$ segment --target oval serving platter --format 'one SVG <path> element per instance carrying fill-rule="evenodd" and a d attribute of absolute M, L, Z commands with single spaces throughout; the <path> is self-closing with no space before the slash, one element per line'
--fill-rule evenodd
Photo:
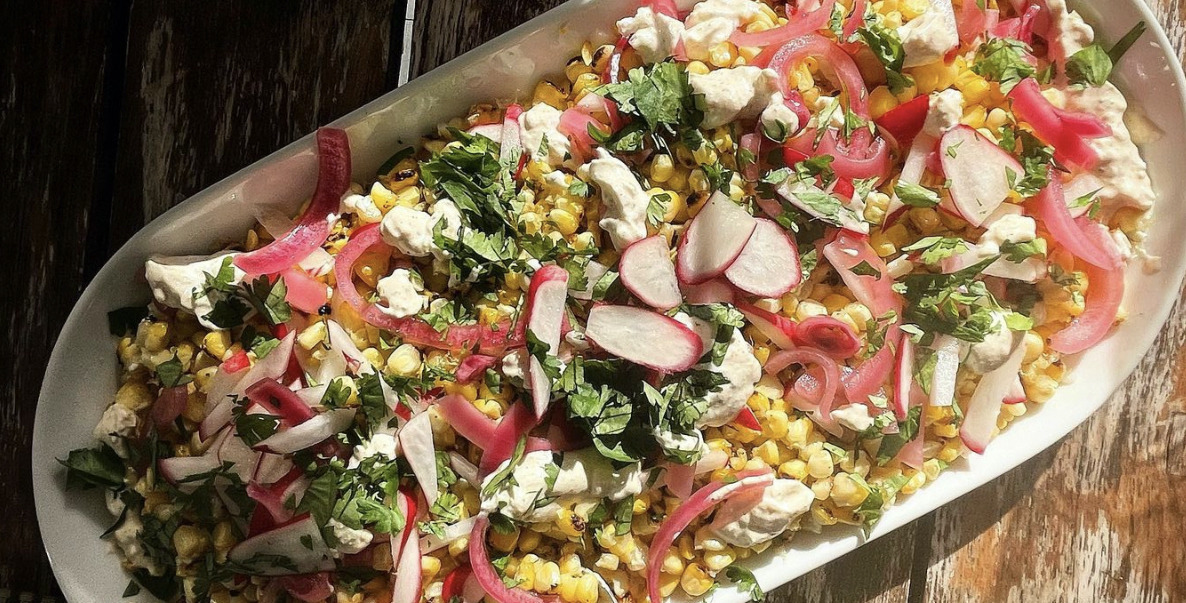
<path fill-rule="evenodd" d="M 306 136 L 205 190 L 162 215 L 136 234 L 111 258 L 86 289 L 64 325 L 48 365 L 38 404 L 33 443 L 34 492 L 42 537 L 59 584 L 71 603 L 118 601 L 128 580 L 108 544 L 97 537 L 112 521 L 98 495 L 66 491 L 59 463 L 71 449 L 90 444 L 92 428 L 117 387 L 118 364 L 106 326 L 106 311 L 149 300 L 139 275 L 147 255 L 201 253 L 238 238 L 255 218 L 257 204 L 292 211 L 314 188 L 316 168 L 312 136 Z M 1020 419 L 994 440 L 985 455 L 959 461 L 951 471 L 890 509 L 867 539 L 855 529 L 830 529 L 819 535 L 804 533 L 750 561 L 756 577 L 767 590 L 783 584 L 909 522 L 998 477 L 1058 441 L 1100 407 L 1134 369 L 1156 338 L 1178 295 L 1186 264 L 1186 248 L 1174 231 L 1186 223 L 1186 205 L 1174 202 L 1186 196 L 1186 161 L 1186 83 L 1174 49 L 1143 0 L 1072 1 L 1105 40 L 1115 40 L 1134 23 L 1144 19 L 1150 29 L 1123 59 L 1116 78 L 1133 103 L 1163 134 L 1143 148 L 1159 198 L 1147 245 L 1148 253 L 1162 258 L 1160 271 L 1149 274 L 1133 268 L 1128 275 L 1128 319 L 1104 342 L 1073 362 L 1076 377 L 1039 410 Z M 572 0 L 337 120 L 332 125 L 346 129 L 351 140 L 356 181 L 368 181 L 389 153 L 480 101 L 527 97 L 537 78 L 563 69 L 557 58 L 573 55 L 585 40 L 610 41 L 615 20 L 634 11 L 638 0 Z M 738 603 L 747 597 L 731 588 L 721 588 L 712 594 L 713 603 Z M 153 601 L 147 594 L 126 600 Z"/>

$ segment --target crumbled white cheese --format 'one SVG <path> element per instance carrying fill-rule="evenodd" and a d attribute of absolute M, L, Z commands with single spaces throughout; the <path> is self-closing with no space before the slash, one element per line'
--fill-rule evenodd
<path fill-rule="evenodd" d="M 597 158 L 587 163 L 588 179 L 600 189 L 604 210 L 604 217 L 599 221 L 599 225 L 610 237 L 615 248 L 619 250 L 625 249 L 630 244 L 647 236 L 646 215 L 650 199 L 627 165 L 602 148 L 597 148 Z"/>
<path fill-rule="evenodd" d="M 524 349 L 518 349 L 509 352 L 502 358 L 501 365 L 501 369 L 504 376 L 513 383 L 523 383 L 526 370 L 528 356 Z"/>
<path fill-rule="evenodd" d="M 369 531 L 362 529 L 353 529 L 331 517 L 326 525 L 331 529 L 336 545 L 332 549 L 335 557 L 339 557 L 358 553 L 366 549 L 372 542 L 374 535 Z"/>
<path fill-rule="evenodd" d="M 127 458 L 128 448 L 125 439 L 134 435 L 139 422 L 138 417 L 134 411 L 116 403 L 105 410 L 100 420 L 93 430 L 93 437 L 99 441 L 106 444 L 114 450 L 120 457 Z"/>
<path fill-rule="evenodd" d="M 718 69 L 705 74 L 689 73 L 689 81 L 695 93 L 703 96 L 704 115 L 700 127 L 707 129 L 718 127 L 740 119 L 756 118 L 768 106 L 772 93 L 776 90 L 777 74 L 772 70 L 751 66 L 739 67 Z"/>
<path fill-rule="evenodd" d="M 432 213 L 401 206 L 394 207 L 384 216 L 380 225 L 380 231 L 384 241 L 410 257 L 425 257 L 431 255 L 439 259 L 447 258 L 448 254 L 434 243 L 434 232 L 439 222 L 444 221 L 441 235 L 456 240 L 462 223 L 460 213 L 451 199 L 441 198 L 432 206 Z"/>
<path fill-rule="evenodd" d="M 217 326 L 203 318 L 213 310 L 213 302 L 204 290 L 206 280 L 219 274 L 225 258 L 237 256 L 237 252 L 226 252 L 209 256 L 180 256 L 174 257 L 152 256 L 145 262 L 145 275 L 156 301 L 165 306 L 186 311 L 195 315 L 203 326 L 212 330 L 218 330 Z M 247 275 L 231 263 L 233 274 L 230 285 L 239 285 Z"/>
<path fill-rule="evenodd" d="M 967 368 L 978 374 L 986 374 L 1003 365 L 1007 360 L 1014 347 L 1016 334 L 1007 328 L 1001 315 L 994 313 L 994 320 L 993 329 L 987 333 L 983 341 L 971 344 L 964 362 Z"/>
<path fill-rule="evenodd" d="M 342 197 L 340 204 L 339 213 L 343 214 L 348 213 L 355 214 L 363 224 L 377 223 L 382 220 L 383 215 L 376 205 L 371 197 L 353 193 L 348 193 Z"/>
<path fill-rule="evenodd" d="M 520 115 L 520 136 L 523 147 L 534 157 L 543 158 L 549 165 L 556 166 L 563 164 L 571 155 L 568 138 L 557 129 L 562 115 L 561 111 L 545 103 L 538 103 Z"/>
<path fill-rule="evenodd" d="M 986 232 L 979 238 L 978 245 L 988 246 L 989 255 L 994 255 L 999 252 L 1000 246 L 1006 243 L 1023 243 L 1035 240 L 1036 236 L 1036 221 L 1031 217 L 1015 214 L 1005 214 L 987 226 Z"/>
<path fill-rule="evenodd" d="M 841 425 L 856 432 L 863 432 L 874 424 L 874 418 L 869 415 L 868 407 L 864 404 L 848 404 L 834 409 L 831 413 L 831 417 Z"/>
<path fill-rule="evenodd" d="M 356 467 L 365 459 L 376 456 L 382 456 L 389 460 L 395 460 L 397 456 L 396 449 L 396 440 L 394 436 L 386 433 L 376 433 L 369 439 L 363 441 L 354 448 L 349 465 L 352 468 Z"/>
<path fill-rule="evenodd" d="M 750 548 L 769 541 L 782 534 L 799 516 L 808 511 L 815 497 L 811 489 L 798 480 L 779 478 L 761 492 L 760 497 L 742 496 L 729 500 L 718 510 L 713 522 L 708 527 L 708 532 L 727 543 L 737 547 Z"/>
<path fill-rule="evenodd" d="M 639 7 L 634 16 L 621 19 L 617 23 L 617 27 L 622 36 L 629 39 L 630 46 L 636 50 L 645 63 L 655 63 L 660 62 L 673 55 L 674 51 L 684 32 L 684 24 L 678 20 L 656 12 L 649 7 Z"/>
<path fill-rule="evenodd" d="M 759 120 L 762 130 L 766 137 L 777 142 L 783 142 L 789 135 L 798 131 L 800 126 L 798 115 L 787 105 L 781 92 L 775 92 L 771 94 L 768 104 L 760 115 Z"/>
<path fill-rule="evenodd" d="M 945 55 L 959 45 L 959 39 L 953 15 L 950 17 L 933 4 L 922 14 L 898 28 L 898 35 L 901 40 L 905 56 L 904 67 L 914 67 L 929 64 L 943 59 Z"/>
<path fill-rule="evenodd" d="M 418 277 L 413 278 L 413 273 L 405 268 L 393 270 L 392 274 L 379 280 L 376 287 L 376 291 L 382 303 L 377 305 L 381 311 L 396 318 L 402 318 L 418 314 L 425 308 L 426 299 L 421 293 L 423 287 Z"/>
<path fill-rule="evenodd" d="M 718 44 L 727 41 L 740 26 L 756 18 L 761 12 L 761 4 L 752 0 L 708 0 L 696 4 L 685 20 L 685 30 L 683 36 L 685 51 L 689 59 L 705 61 L 709 58 L 711 49 Z"/>
<path fill-rule="evenodd" d="M 719 365 L 714 365 L 710 362 L 697 365 L 697 368 L 716 372 L 729 380 L 716 391 L 710 392 L 706 395 L 707 409 L 696 422 L 697 427 L 717 427 L 730 423 L 745 406 L 762 376 L 761 364 L 754 355 L 752 346 L 747 342 L 739 329 L 734 329 L 731 340 Z M 701 339 L 706 350 L 711 348 L 715 337 L 715 330 L 710 323 L 681 312 L 676 314 L 673 318 L 692 329 Z"/>
<path fill-rule="evenodd" d="M 641 493 L 650 477 L 650 470 L 642 470 L 640 462 L 616 470 L 609 460 L 593 449 L 564 453 L 560 466 L 555 463 L 553 453 L 549 451 L 537 451 L 526 454 L 513 469 L 509 479 L 496 484 L 491 481 L 511 462 L 506 461 L 483 482 L 482 491 L 493 485 L 493 493 L 482 501 L 482 509 L 487 512 L 501 511 L 509 517 L 520 521 L 537 522 L 553 518 L 563 504 L 585 501 L 592 502 L 604 498 L 616 501 Z M 545 505 L 538 505 L 539 501 L 546 498 L 557 499 Z"/>
<path fill-rule="evenodd" d="M 929 98 L 929 106 L 923 128 L 924 133 L 936 138 L 941 137 L 944 133 L 960 124 L 963 115 L 964 101 L 963 94 L 957 89 L 952 88 L 931 94 Z"/>

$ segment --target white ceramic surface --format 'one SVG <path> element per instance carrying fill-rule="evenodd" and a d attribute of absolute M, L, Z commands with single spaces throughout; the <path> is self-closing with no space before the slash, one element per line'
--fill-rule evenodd
<path fill-rule="evenodd" d="M 74 448 L 91 445 L 91 431 L 116 388 L 118 365 L 106 327 L 106 311 L 148 300 L 148 291 L 138 276 L 149 253 L 198 253 L 239 237 L 253 220 L 252 204 L 273 204 L 290 209 L 313 189 L 315 169 L 311 137 L 305 137 L 193 197 L 152 222 L 121 248 L 90 283 L 67 321 L 51 357 L 39 401 L 34 436 L 34 487 L 41 532 L 56 576 L 69 601 L 79 603 L 118 601 L 128 579 L 99 535 L 111 521 L 96 492 L 65 492 L 64 473 L 55 461 Z M 877 538 L 993 479 L 1059 440 L 1100 406 L 1134 368 L 1154 340 L 1176 299 L 1186 262 L 1181 230 L 1186 223 L 1186 207 L 1179 201 L 1185 194 L 1186 104 L 1182 95 L 1186 85 L 1174 52 L 1152 13 L 1141 0 L 1097 0 L 1076 3 L 1108 40 L 1115 40 L 1140 19 L 1152 27 L 1120 64 L 1119 83 L 1165 136 L 1144 149 L 1160 199 L 1148 246 L 1151 253 L 1165 258 L 1161 272 L 1149 276 L 1133 269 L 1128 278 L 1130 319 L 1107 340 L 1080 360 L 1074 380 L 1038 411 L 1016 422 L 989 446 L 987 454 L 958 464 L 931 485 L 889 510 L 871 537 Z M 614 19 L 631 12 L 637 0 L 573 0 L 334 122 L 350 132 L 356 180 L 369 181 L 380 163 L 404 141 L 413 141 L 437 123 L 464 112 L 472 102 L 525 97 L 539 76 L 559 72 L 584 39 L 609 40 Z M 789 545 L 776 547 L 756 560 L 754 571 L 768 591 L 857 547 L 864 541 L 855 530 L 833 529 L 821 536 L 800 533 Z M 713 601 L 730 603 L 744 598 L 731 589 L 719 589 Z"/>

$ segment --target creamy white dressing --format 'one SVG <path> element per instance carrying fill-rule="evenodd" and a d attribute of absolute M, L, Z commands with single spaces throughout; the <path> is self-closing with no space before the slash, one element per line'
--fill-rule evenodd
<path fill-rule="evenodd" d="M 639 7 L 634 16 L 623 18 L 617 22 L 617 27 L 622 36 L 629 39 L 630 46 L 636 50 L 645 63 L 655 63 L 660 62 L 673 55 L 676 47 L 684 33 L 684 23 L 678 20 L 656 12 L 649 7 Z"/>
<path fill-rule="evenodd" d="M 562 115 L 561 111 L 545 103 L 537 103 L 520 116 L 520 135 L 523 146 L 533 157 L 541 158 L 554 167 L 565 163 L 571 156 L 569 139 L 557 129 Z"/>
<path fill-rule="evenodd" d="M 92 434 L 95 439 L 109 446 L 122 458 L 127 458 L 129 453 L 125 438 L 134 436 L 139 423 L 138 415 L 132 410 L 119 404 L 114 404 L 105 410 L 100 420 L 93 430 Z"/>
<path fill-rule="evenodd" d="M 639 462 L 616 470 L 609 460 L 592 449 L 564 453 L 558 466 L 551 451 L 537 451 L 526 454 L 512 470 L 510 479 L 499 483 L 492 494 L 481 502 L 484 512 L 499 511 L 517 521 L 538 522 L 555 518 L 562 505 L 581 501 L 594 502 L 605 497 L 617 501 L 641 493 L 649 480 L 652 471 L 642 469 Z M 489 487 L 502 470 L 510 465 L 508 459 L 486 478 L 481 486 L 483 490 Z"/>
<path fill-rule="evenodd" d="M 870 416 L 868 408 L 865 404 L 848 404 L 834 409 L 831 413 L 831 417 L 841 425 L 856 432 L 863 432 L 874 424 L 874 418 Z"/>
<path fill-rule="evenodd" d="M 905 54 L 904 67 L 914 67 L 929 64 L 943 59 L 946 54 L 959 45 L 958 31 L 953 20 L 933 5 L 919 16 L 898 28 L 897 32 Z M 938 0 L 949 2 L 951 0 Z"/>
<path fill-rule="evenodd" d="M 739 497 L 726 502 L 708 527 L 708 531 L 724 542 L 738 547 L 749 548 L 769 541 L 786 531 L 794 520 L 809 510 L 815 497 L 811 489 L 798 480 L 779 478 L 762 491 L 755 503 L 753 497 Z"/>
<path fill-rule="evenodd" d="M 978 374 L 986 374 L 1002 366 L 1008 359 L 1012 350 L 1016 335 L 1013 331 L 1009 330 L 1000 314 L 994 313 L 993 329 L 986 335 L 984 340 L 968 346 L 967 355 L 964 360 L 964 365 L 969 369 Z"/>
<path fill-rule="evenodd" d="M 707 404 L 706 412 L 695 422 L 698 428 L 722 426 L 732 421 L 745 406 L 762 376 L 761 365 L 753 353 L 753 348 L 745 339 L 740 329 L 734 329 L 731 340 L 719 365 L 714 365 L 710 362 L 696 365 L 696 368 L 715 372 L 725 377 L 729 381 L 721 386 L 719 390 L 708 393 L 705 397 Z M 692 329 L 701 339 L 705 350 L 711 349 L 715 335 L 715 329 L 710 323 L 682 312 L 676 314 L 673 318 Z"/>
<path fill-rule="evenodd" d="M 426 307 L 426 299 L 421 293 L 423 287 L 418 278 L 414 280 L 411 271 L 401 268 L 393 271 L 392 274 L 379 280 L 376 287 L 376 291 L 382 303 L 376 305 L 381 311 L 396 318 L 403 318 L 420 313 Z"/>
<path fill-rule="evenodd" d="M 777 142 L 782 142 L 789 135 L 798 131 L 800 127 L 799 116 L 786 104 L 782 93 L 777 91 L 771 94 L 768 104 L 759 117 L 759 122 L 766 137 Z"/>
<path fill-rule="evenodd" d="M 964 102 L 963 94 L 955 88 L 932 93 L 929 98 L 929 106 L 923 129 L 924 133 L 936 138 L 940 137 L 949 130 L 959 125 L 963 114 Z"/>
<path fill-rule="evenodd" d="M 588 179 L 600 189 L 605 211 L 604 216 L 599 222 L 599 226 L 609 235 L 615 248 L 619 250 L 625 249 L 630 244 L 647 236 L 646 214 L 650 199 L 627 165 L 602 148 L 597 148 L 597 157 L 587 164 Z"/>
<path fill-rule="evenodd" d="M 755 118 L 769 105 L 772 93 L 776 90 L 777 74 L 772 70 L 746 66 L 718 69 L 705 74 L 689 73 L 689 81 L 695 93 L 703 96 L 703 107 L 704 115 L 701 127 L 707 129 L 718 127 L 738 120 Z"/>
<path fill-rule="evenodd" d="M 761 12 L 761 4 L 752 0 L 706 0 L 695 5 L 685 21 L 685 30 L 683 36 L 686 54 L 690 60 L 708 60 L 712 47 L 728 40 L 734 31 L 744 24 L 756 18 Z"/>
<path fill-rule="evenodd" d="M 218 275 L 225 258 L 239 255 L 235 252 L 225 252 L 209 256 L 152 256 L 145 262 L 145 275 L 156 301 L 162 305 L 188 312 L 196 316 L 203 326 L 211 330 L 219 330 L 218 326 L 203 318 L 213 310 L 213 302 L 204 290 L 207 279 Z M 239 285 L 247 275 L 231 263 L 233 274 L 230 285 Z"/>

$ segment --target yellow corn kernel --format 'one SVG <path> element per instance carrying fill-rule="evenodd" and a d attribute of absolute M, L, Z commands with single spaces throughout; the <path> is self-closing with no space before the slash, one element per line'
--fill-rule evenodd
<path fill-rule="evenodd" d="M 518 548 L 521 552 L 530 553 L 539 547 L 541 540 L 541 534 L 535 530 L 527 529 L 521 533 L 518 542 Z"/>
<path fill-rule="evenodd" d="M 227 521 L 223 521 L 215 525 L 212 532 L 212 541 L 216 551 L 220 553 L 227 553 L 238 541 L 235 535 L 235 529 L 231 522 Z"/>
<path fill-rule="evenodd" d="M 879 257 L 888 257 L 897 253 L 897 247 L 890 241 L 888 236 L 882 231 L 876 231 L 870 237 L 870 244 Z"/>
<path fill-rule="evenodd" d="M 925 0 L 899 0 L 898 5 L 898 9 L 904 18 L 908 20 L 917 18 L 929 9 L 929 3 Z"/>
<path fill-rule="evenodd" d="M 578 94 L 582 91 L 588 89 L 601 85 L 602 82 L 600 76 L 596 73 L 589 72 L 580 75 L 572 85 L 572 90 L 574 95 Z"/>
<path fill-rule="evenodd" d="M 1033 330 L 1026 333 L 1023 341 L 1025 346 L 1023 363 L 1028 364 L 1033 362 L 1041 356 L 1045 349 L 1044 338 Z"/>
<path fill-rule="evenodd" d="M 879 118 L 899 104 L 898 99 L 884 86 L 879 86 L 870 93 L 869 101 L 870 111 L 874 119 Z"/>
<path fill-rule="evenodd" d="M 560 532 L 566 536 L 572 538 L 581 538 L 586 527 L 586 522 L 578 516 L 569 508 L 563 508 L 558 513 L 556 525 Z"/>
<path fill-rule="evenodd" d="M 586 573 L 580 577 L 576 591 L 576 599 L 577 603 L 597 603 L 599 592 L 599 586 L 596 577 L 590 573 Z"/>
<path fill-rule="evenodd" d="M 422 361 L 420 351 L 410 344 L 402 344 L 394 350 L 388 358 L 386 364 L 387 371 L 400 376 L 408 377 L 417 375 L 421 372 Z"/>
<path fill-rule="evenodd" d="M 547 80 L 541 80 L 535 87 L 533 95 L 533 99 L 535 103 L 544 103 L 561 110 L 566 109 L 568 92 L 555 84 Z"/>
<path fill-rule="evenodd" d="M 795 317 L 801 321 L 814 316 L 823 316 L 828 314 L 827 308 L 822 304 L 814 300 L 804 300 L 798 304 L 795 313 Z"/>
<path fill-rule="evenodd" d="M 706 64 L 700 61 L 692 61 L 687 64 L 686 69 L 688 73 L 702 75 L 709 73 L 710 70 Z"/>
<path fill-rule="evenodd" d="M 324 322 L 320 321 L 315 321 L 299 333 L 296 339 L 298 344 L 305 350 L 311 350 L 326 340 L 327 334 L 327 328 Z"/>
<path fill-rule="evenodd" d="M 926 483 L 926 477 L 925 473 L 919 472 L 913 472 L 908 482 L 901 488 L 900 493 L 905 494 L 911 494 L 916 491 Z"/>
<path fill-rule="evenodd" d="M 822 300 L 822 303 L 828 312 L 829 313 L 837 312 L 853 301 L 844 296 L 834 293 L 829 295 Z"/>
<path fill-rule="evenodd" d="M 929 234 L 933 233 L 941 227 L 939 214 L 932 208 L 914 208 L 909 211 L 909 219 L 922 234 Z"/>
<path fill-rule="evenodd" d="M 121 386 L 117 391 L 115 398 L 115 404 L 136 411 L 148 408 L 153 403 L 153 397 L 148 388 L 143 382 L 135 381 L 128 381 Z"/>
<path fill-rule="evenodd" d="M 686 593 L 692 596 L 698 596 L 702 595 L 710 589 L 714 583 L 705 570 L 699 564 L 693 563 L 686 567 L 680 579 L 680 585 Z"/>
<path fill-rule="evenodd" d="M 716 67 L 729 67 L 738 56 L 736 47 L 730 42 L 727 41 L 716 44 L 709 49 L 709 62 Z"/>
<path fill-rule="evenodd" d="M 868 496 L 870 492 L 862 483 L 852 479 L 848 473 L 840 473 L 833 480 L 832 488 L 830 496 L 835 503 L 841 507 L 855 507 L 861 504 Z"/>
<path fill-rule="evenodd" d="M 189 525 L 181 525 L 174 531 L 172 539 L 178 557 L 187 560 L 192 560 L 206 552 L 211 544 L 209 534 L 197 526 Z"/>
<path fill-rule="evenodd" d="M 813 453 L 807 461 L 808 471 L 811 476 L 817 479 L 822 479 L 831 475 L 834 467 L 834 462 L 830 453 L 822 449 Z"/>
<path fill-rule="evenodd" d="M 763 423 L 763 432 L 766 437 L 776 440 L 784 438 L 789 432 L 790 423 L 788 415 L 785 411 L 777 410 L 771 410 L 766 413 Z"/>
<path fill-rule="evenodd" d="M 549 220 L 562 235 L 567 236 L 574 235 L 579 226 L 579 220 L 573 213 L 560 209 L 553 209 L 548 214 Z"/>
<path fill-rule="evenodd" d="M 966 109 L 961 120 L 962 124 L 975 128 L 980 128 L 984 126 L 987 115 L 984 106 L 974 106 Z"/>
<path fill-rule="evenodd" d="M 155 322 L 148 325 L 144 342 L 144 348 L 148 351 L 153 353 L 162 351 L 168 346 L 169 338 L 169 324 L 165 322 Z"/>
<path fill-rule="evenodd" d="M 571 603 L 577 603 L 577 594 L 579 586 L 579 576 L 566 575 L 562 575 L 560 579 L 560 584 L 556 590 L 561 600 Z M 616 560 L 617 558 L 611 555 L 607 555 Z"/>
<path fill-rule="evenodd" d="M 667 182 L 671 177 L 674 171 L 674 163 L 670 155 L 666 154 L 660 154 L 655 156 L 650 165 L 650 178 L 652 182 L 661 184 Z"/>
<path fill-rule="evenodd" d="M 660 593 L 662 597 L 668 597 L 672 595 L 675 589 L 679 584 L 680 576 L 665 574 L 660 574 Z"/>
<path fill-rule="evenodd" d="M 753 453 L 756 458 L 759 458 L 766 462 L 767 465 L 775 467 L 780 464 L 780 454 L 776 442 L 772 440 L 768 440 L 756 448 Z"/>
<path fill-rule="evenodd" d="M 534 575 L 534 591 L 542 593 L 549 593 L 555 590 L 559 584 L 561 576 L 558 565 L 554 562 L 547 562 L 536 564 Z"/>
<path fill-rule="evenodd" d="M 780 475 L 794 479 L 801 480 L 805 479 L 808 475 L 807 464 L 803 461 L 799 459 L 791 460 L 778 466 L 778 471 Z"/>
<path fill-rule="evenodd" d="M 592 68 L 582 61 L 580 57 L 575 57 L 569 61 L 565 68 L 565 74 L 567 79 L 574 84 L 579 76 L 592 72 Z"/>
<path fill-rule="evenodd" d="M 211 356 L 219 359 L 223 359 L 228 348 L 232 343 L 229 331 L 225 330 L 218 330 L 206 334 L 203 338 L 203 346 Z"/>

